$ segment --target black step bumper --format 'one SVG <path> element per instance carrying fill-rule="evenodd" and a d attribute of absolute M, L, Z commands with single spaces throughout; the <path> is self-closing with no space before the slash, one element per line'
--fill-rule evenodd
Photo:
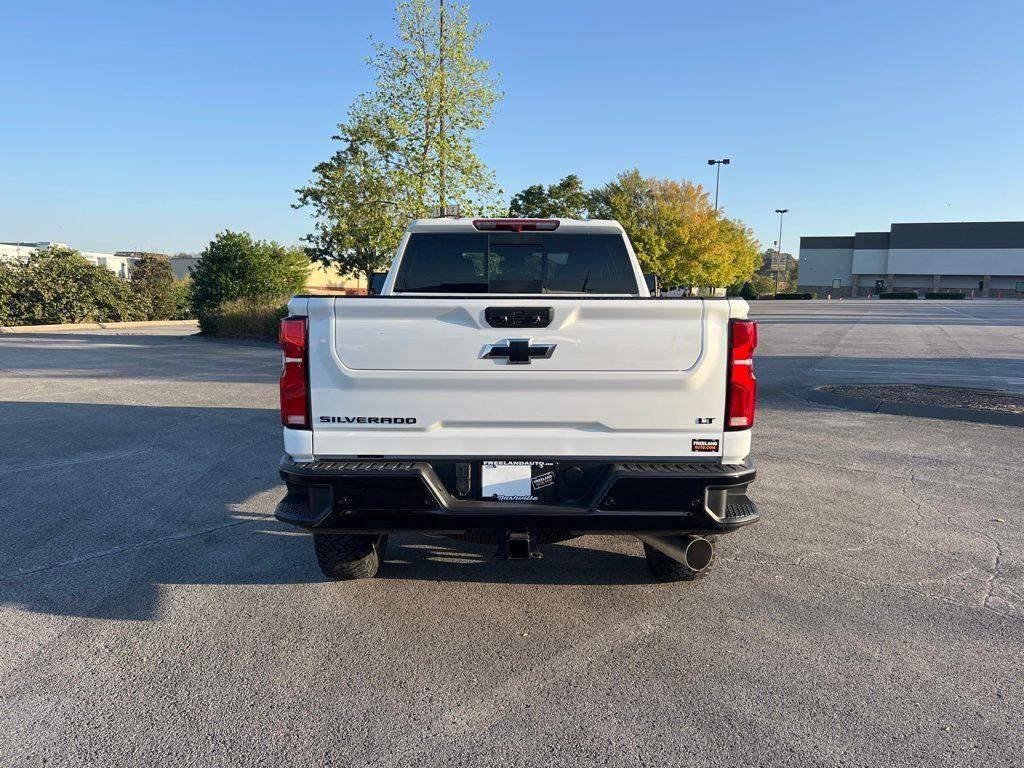
<path fill-rule="evenodd" d="M 588 470 L 594 479 L 575 499 L 549 502 L 517 502 L 456 498 L 442 479 L 449 461 L 415 460 L 325 460 L 295 463 L 285 456 L 278 467 L 289 491 L 277 506 L 277 519 L 317 533 L 386 533 L 396 531 L 460 533 L 470 529 L 498 529 L 524 531 L 567 531 L 575 534 L 600 533 L 723 534 L 758 520 L 758 508 L 746 495 L 747 486 L 756 478 L 756 467 L 752 460 L 740 465 L 688 462 L 590 462 Z"/>

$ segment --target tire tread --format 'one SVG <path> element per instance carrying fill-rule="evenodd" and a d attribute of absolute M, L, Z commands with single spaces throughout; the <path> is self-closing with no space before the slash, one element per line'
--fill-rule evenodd
<path fill-rule="evenodd" d="M 387 542 L 387 536 L 377 537 L 367 537 L 344 534 L 314 534 L 314 546 L 319 567 L 326 577 L 335 580 L 352 580 L 373 578 L 377 574 Z"/>

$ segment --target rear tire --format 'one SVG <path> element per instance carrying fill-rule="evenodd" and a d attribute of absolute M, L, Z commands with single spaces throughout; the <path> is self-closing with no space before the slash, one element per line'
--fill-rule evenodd
<path fill-rule="evenodd" d="M 643 544 L 645 556 L 650 569 L 657 579 L 663 582 L 694 581 L 707 575 L 713 567 L 717 546 L 714 541 L 709 539 L 712 546 L 712 559 L 708 566 L 699 571 L 694 570 L 647 544 Z"/>
<path fill-rule="evenodd" d="M 386 549 L 388 536 L 382 535 L 314 534 L 314 546 L 318 563 L 323 575 L 332 580 L 352 580 L 373 578 L 377 573 Z"/>

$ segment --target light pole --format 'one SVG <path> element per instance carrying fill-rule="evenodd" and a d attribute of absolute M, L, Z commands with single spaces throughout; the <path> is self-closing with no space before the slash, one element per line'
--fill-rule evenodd
<path fill-rule="evenodd" d="M 778 260 L 781 260 L 782 249 L 781 248 L 782 243 L 783 221 L 783 217 L 788 211 L 788 209 L 775 209 L 775 212 L 779 214 L 780 218 L 779 237 L 777 244 L 777 267 L 778 265 Z M 779 272 L 777 268 L 775 271 L 775 287 L 776 293 L 778 293 L 779 277 Z"/>
<path fill-rule="evenodd" d="M 725 158 L 720 160 L 708 159 L 708 165 L 716 165 L 716 177 L 715 200 L 715 209 L 717 214 L 718 208 L 719 185 L 721 165 L 730 165 L 730 158 Z"/>

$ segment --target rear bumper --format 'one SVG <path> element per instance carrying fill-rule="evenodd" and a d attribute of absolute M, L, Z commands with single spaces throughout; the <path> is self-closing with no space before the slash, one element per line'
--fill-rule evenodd
<path fill-rule="evenodd" d="M 286 456 L 278 467 L 289 491 L 278 505 L 275 515 L 279 520 L 318 533 L 386 533 L 396 531 L 460 533 L 470 529 L 497 529 L 523 531 L 564 531 L 576 534 L 599 533 L 723 534 L 754 522 L 760 517 L 756 506 L 746 495 L 747 487 L 757 476 L 754 461 L 734 465 L 688 462 L 611 462 L 598 468 L 594 482 L 575 500 L 560 502 L 508 502 L 454 497 L 429 460 L 331 461 L 293 462 Z"/>

